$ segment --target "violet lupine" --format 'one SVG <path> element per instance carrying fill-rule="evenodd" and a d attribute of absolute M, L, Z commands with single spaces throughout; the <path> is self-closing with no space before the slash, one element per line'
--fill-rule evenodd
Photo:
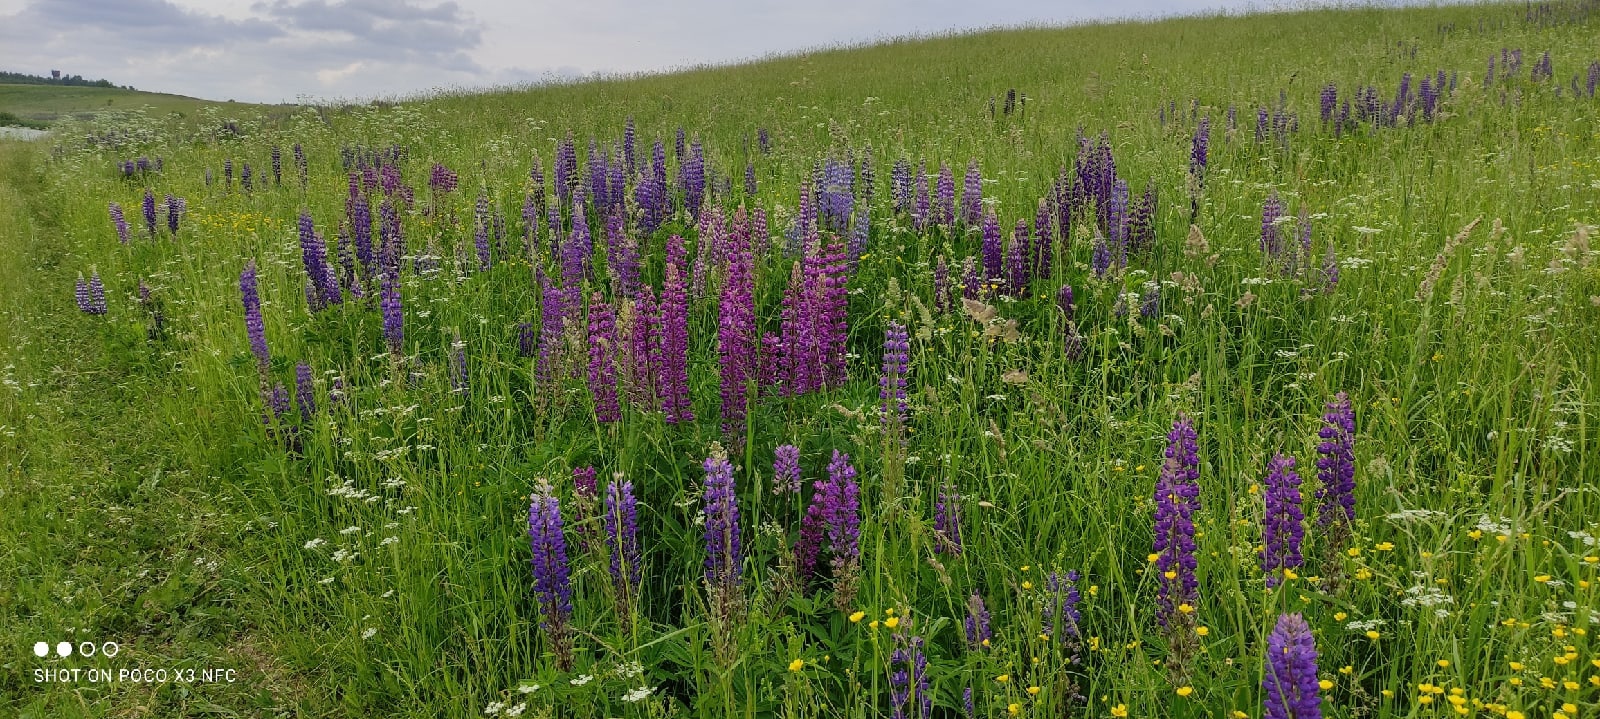
<path fill-rule="evenodd" d="M 683 274 L 684 250 L 682 238 L 674 234 L 669 240 L 667 246 L 667 262 L 660 308 L 661 336 L 658 375 L 661 402 L 666 421 L 670 424 L 692 423 L 694 419 L 688 382 L 687 359 L 689 345 L 688 336 L 688 301 Z"/>
<path fill-rule="evenodd" d="M 454 331 L 452 337 L 450 360 L 450 384 L 453 392 L 464 394 L 469 391 L 469 382 L 467 362 L 465 352 L 465 344 L 459 335 L 459 331 Z"/>
<path fill-rule="evenodd" d="M 1280 614 L 1273 630 L 1268 636 L 1263 681 L 1263 718 L 1268 719 L 1321 719 L 1317 654 L 1314 637 L 1309 626 L 1300 614 Z"/>
<path fill-rule="evenodd" d="M 1001 232 L 998 219 L 992 210 L 987 210 L 984 215 L 982 223 L 982 234 L 981 251 L 983 263 L 984 279 L 986 283 L 995 282 L 1003 278 L 1003 250 Z"/>
<path fill-rule="evenodd" d="M 909 338 L 904 324 L 891 320 L 886 324 L 884 345 L 883 372 L 880 378 L 880 399 L 883 403 L 884 421 L 889 424 L 893 433 L 898 434 L 909 420 L 906 390 L 909 356 Z"/>
<path fill-rule="evenodd" d="M 984 283 L 980 274 L 979 264 L 976 258 L 969 256 L 963 260 L 962 273 L 962 295 L 964 299 L 977 299 L 984 294 Z"/>
<path fill-rule="evenodd" d="M 943 226 L 949 227 L 953 225 L 956 216 L 955 211 L 955 189 L 952 169 L 946 164 L 941 164 L 936 184 L 933 223 Z"/>
<path fill-rule="evenodd" d="M 398 357 L 403 351 L 403 315 L 398 266 L 382 273 L 380 292 L 380 309 L 383 320 L 383 332 L 389 351 Z"/>
<path fill-rule="evenodd" d="M 774 493 L 783 494 L 799 494 L 802 481 L 802 473 L 800 465 L 800 451 L 798 447 L 786 444 L 778 446 L 775 450 L 774 469 Z"/>
<path fill-rule="evenodd" d="M 311 311 L 316 312 L 332 304 L 336 304 L 342 301 L 337 276 L 328 263 L 326 245 L 320 234 L 315 231 L 312 219 L 308 211 L 302 210 L 299 220 L 299 238 L 304 267 L 308 277 L 307 296 L 311 301 L 310 306 Z"/>
<path fill-rule="evenodd" d="M 596 421 L 602 423 L 616 422 L 622 419 L 617 389 L 616 350 L 617 343 L 614 311 L 601 293 L 596 292 L 591 295 L 589 309 L 589 351 L 588 382 L 593 401 Z"/>
<path fill-rule="evenodd" d="M 105 310 L 95 302 L 90 284 L 80 273 L 77 278 L 75 288 L 75 297 L 77 305 L 82 313 L 94 315 L 104 314 Z M 101 292 L 103 305 L 103 287 Z"/>
<path fill-rule="evenodd" d="M 1042 632 L 1049 638 L 1064 641 L 1075 641 L 1079 635 L 1078 624 L 1081 618 L 1078 606 L 1082 596 L 1076 585 L 1080 575 L 1074 571 L 1069 571 L 1064 574 L 1052 570 L 1047 576 L 1044 583 L 1044 601 L 1041 608 Z"/>
<path fill-rule="evenodd" d="M 990 624 L 991 617 L 980 594 L 973 590 L 967 602 L 967 615 L 964 621 L 964 633 L 968 651 L 985 651 L 989 646 L 992 635 Z"/>
<path fill-rule="evenodd" d="M 891 199 L 895 213 L 909 213 L 913 203 L 911 168 L 909 161 L 904 158 L 896 159 L 891 169 Z"/>
<path fill-rule="evenodd" d="M 519 357 L 530 358 L 536 355 L 538 342 L 537 327 L 531 322 L 521 322 L 516 327 L 516 333 Z"/>
<path fill-rule="evenodd" d="M 930 212 L 929 189 L 926 167 L 925 163 L 918 167 L 914 182 L 914 202 L 911 213 L 914 228 L 920 231 L 925 230 L 930 220 Z"/>
<path fill-rule="evenodd" d="M 252 352 L 256 358 L 259 370 L 264 374 L 270 363 L 270 357 L 264 331 L 264 321 L 258 293 L 257 266 L 253 259 L 248 261 L 241 273 L 239 283 L 244 311 L 245 323 Z"/>
<path fill-rule="evenodd" d="M 571 668 L 571 640 L 568 626 L 572 612 L 570 576 L 560 505 L 547 482 L 541 482 L 533 498 L 529 513 L 529 532 L 534 590 L 540 606 L 542 628 L 556 656 L 558 666 L 563 672 Z"/>
<path fill-rule="evenodd" d="M 964 224 L 969 227 L 978 226 L 982 219 L 983 212 L 982 191 L 982 182 L 978 160 L 974 158 L 969 161 L 969 165 L 965 174 L 961 202 L 962 209 L 961 218 Z"/>
<path fill-rule="evenodd" d="M 1091 269 L 1097 278 L 1104 277 L 1112 263 L 1112 255 L 1111 250 L 1105 239 L 1101 237 L 1096 239 L 1091 255 Z"/>
<path fill-rule="evenodd" d="M 608 548 L 610 573 L 616 597 L 616 610 L 626 625 L 642 576 L 642 558 L 638 535 L 637 504 L 631 482 L 613 481 L 606 487 L 604 518 L 605 541 Z"/>
<path fill-rule="evenodd" d="M 842 611 L 853 603 L 860 567 L 860 504 L 856 470 L 850 463 L 849 455 L 835 450 L 828 468 L 828 481 L 814 484 L 817 493 L 812 502 L 821 505 L 824 519 L 835 582 L 835 602 Z"/>
<path fill-rule="evenodd" d="M 936 553 L 958 555 L 963 551 L 963 537 L 961 528 L 960 509 L 961 498 L 953 484 L 946 484 L 939 489 L 934 518 L 934 549 Z"/>
<path fill-rule="evenodd" d="M 125 245 L 129 240 L 129 229 L 124 214 L 123 208 L 117 202 L 111 202 L 108 207 L 109 215 L 120 242 Z"/>
<path fill-rule="evenodd" d="M 1284 207 L 1275 192 L 1268 197 L 1263 206 L 1261 226 L 1260 247 L 1266 261 L 1276 261 L 1280 259 L 1283 248 L 1283 243 L 1278 226 L 1279 218 L 1283 216 Z"/>
<path fill-rule="evenodd" d="M 1029 263 L 1029 235 L 1026 220 L 1019 219 L 1013 231 L 1010 242 L 1006 249 L 1006 271 L 1005 280 L 1006 294 L 1015 297 L 1024 295 L 1030 280 Z"/>
<path fill-rule="evenodd" d="M 177 197 L 168 193 L 165 197 L 165 202 L 164 206 L 167 219 L 167 225 L 170 234 L 175 235 L 179 231 L 180 220 L 186 209 L 186 201 L 182 198 Z"/>
<path fill-rule="evenodd" d="M 1047 198 L 1041 198 L 1038 202 L 1033 231 L 1033 245 L 1031 261 L 1031 273 L 1034 277 L 1047 278 L 1052 275 L 1053 255 L 1053 238 L 1051 225 L 1054 214 Z"/>
<path fill-rule="evenodd" d="M 890 655 L 890 666 L 893 671 L 890 678 L 892 716 L 896 719 L 906 719 L 914 706 L 920 711 L 914 716 L 929 717 L 932 710 L 932 696 L 929 690 L 927 672 L 927 659 L 923 649 L 924 643 L 923 638 L 911 635 L 908 624 L 895 633 L 896 648 Z"/>
<path fill-rule="evenodd" d="M 1338 547 L 1348 538 L 1351 524 L 1355 519 L 1354 476 L 1354 436 L 1355 428 L 1353 407 L 1346 393 L 1340 392 L 1325 407 L 1327 411 L 1323 418 L 1324 425 L 1318 434 L 1322 440 L 1317 449 L 1319 455 L 1317 466 L 1321 488 L 1317 491 L 1318 509 L 1318 525 L 1329 534 L 1330 543 Z"/>
<path fill-rule="evenodd" d="M 541 292 L 540 311 L 540 339 L 535 371 L 536 382 L 545 387 L 558 380 L 557 367 L 562 364 L 565 357 L 563 350 L 567 315 L 565 294 L 560 286 L 548 278 L 541 265 L 535 268 L 535 282 Z"/>
<path fill-rule="evenodd" d="M 640 290 L 633 306 L 632 324 L 630 329 L 626 378 L 629 388 L 630 401 L 646 409 L 654 409 L 657 398 L 660 340 L 660 316 L 654 288 L 647 285 Z"/>
<path fill-rule="evenodd" d="M 697 140 L 691 144 L 690 154 L 681 167 L 685 206 L 693 219 L 698 219 L 703 205 L 706 187 L 706 171 L 702 144 Z"/>
<path fill-rule="evenodd" d="M 721 293 L 717 336 L 722 428 L 725 433 L 732 433 L 742 427 L 746 416 L 748 384 L 756 375 L 757 330 L 755 319 L 754 280 L 750 254 L 742 233 L 733 233 L 727 259 L 726 276 Z"/>
<path fill-rule="evenodd" d="M 248 194 L 253 193 L 253 170 L 248 162 L 242 164 L 242 168 L 240 176 L 240 183 L 242 191 Z"/>
<path fill-rule="evenodd" d="M 312 417 L 316 412 L 315 391 L 311 366 L 305 362 L 299 362 L 296 366 L 296 403 L 300 410 L 303 422 L 310 422 Z"/>
<path fill-rule="evenodd" d="M 1168 435 L 1169 442 L 1154 494 L 1154 550 L 1159 578 L 1159 620 L 1164 627 L 1183 604 L 1192 606 L 1197 599 L 1195 527 L 1193 516 L 1199 505 L 1199 466 L 1197 437 L 1191 419 L 1181 414 Z"/>
<path fill-rule="evenodd" d="M 741 594 L 740 584 L 742 568 L 738 502 L 735 489 L 734 469 L 719 448 L 702 464 L 705 474 L 703 494 L 704 534 L 707 557 L 705 563 L 705 579 L 714 604 L 718 605 L 718 618 L 725 621 L 731 618 L 731 612 Z"/>
<path fill-rule="evenodd" d="M 1141 319 L 1150 319 L 1160 314 L 1160 284 L 1154 281 L 1145 282 L 1141 299 L 1139 313 Z"/>
<path fill-rule="evenodd" d="M 430 172 L 429 185 L 430 189 L 438 193 L 447 193 L 455 190 L 459 181 L 458 175 L 447 167 L 435 162 Z"/>
<path fill-rule="evenodd" d="M 1294 470 L 1295 462 L 1293 458 L 1276 453 L 1268 463 L 1268 475 L 1264 483 L 1265 512 L 1263 517 L 1262 534 L 1263 548 L 1260 553 L 1267 588 L 1277 587 L 1289 572 L 1301 566 L 1304 561 L 1300 548 L 1304 533 L 1301 505 L 1300 478 Z"/>
<path fill-rule="evenodd" d="M 1073 289 L 1070 284 L 1063 284 L 1057 294 L 1057 305 L 1062 311 L 1066 320 L 1070 321 L 1074 319 L 1076 306 L 1075 306 Z"/>
<path fill-rule="evenodd" d="M 153 192 L 147 188 L 144 195 L 142 203 L 143 216 L 145 220 L 148 232 L 152 239 L 156 234 L 157 226 L 156 202 Z"/>

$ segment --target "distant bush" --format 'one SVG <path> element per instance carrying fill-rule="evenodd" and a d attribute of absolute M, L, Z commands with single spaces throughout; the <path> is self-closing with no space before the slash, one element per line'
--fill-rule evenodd
<path fill-rule="evenodd" d="M 0 127 L 11 126 L 15 126 L 26 127 L 36 129 L 46 129 L 48 124 L 19 117 L 12 113 L 7 111 L 0 111 Z"/>

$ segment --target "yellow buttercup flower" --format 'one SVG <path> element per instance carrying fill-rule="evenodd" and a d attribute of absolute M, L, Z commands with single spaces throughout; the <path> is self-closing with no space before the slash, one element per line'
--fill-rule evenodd
<path fill-rule="evenodd" d="M 865 617 L 865 612 L 861 611 L 856 611 L 849 616 L 849 621 L 853 623 L 858 623 Z"/>
<path fill-rule="evenodd" d="M 1181 697 L 1187 697 L 1191 695 L 1194 690 L 1192 686 L 1186 686 L 1188 685 L 1176 688 L 1176 693 Z"/>
<path fill-rule="evenodd" d="M 884 625 L 889 628 L 892 629 L 897 627 L 900 621 L 898 617 L 892 616 L 884 620 Z"/>
<path fill-rule="evenodd" d="M 794 672 L 798 672 L 802 670 L 804 666 L 804 663 L 802 659 L 796 658 L 789 663 L 789 671 Z"/>
<path fill-rule="evenodd" d="M 1120 718 L 1128 716 L 1128 710 L 1125 704 L 1120 704 L 1120 703 L 1110 709 L 1111 716 Z"/>

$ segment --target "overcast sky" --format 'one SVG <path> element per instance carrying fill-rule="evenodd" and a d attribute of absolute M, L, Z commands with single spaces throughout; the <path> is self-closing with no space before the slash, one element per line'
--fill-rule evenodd
<path fill-rule="evenodd" d="M 666 70 L 690 64 L 723 63 L 824 45 L 922 33 L 1032 23 L 1063 23 L 1093 18 L 1184 14 L 1217 9 L 1241 10 L 1262 5 L 1244 0 L 1125 0 L 1114 4 L 1087 0 L 695 0 L 294 0 L 0 0 L 0 69 L 45 75 L 52 69 L 148 90 L 224 100 L 271 102 L 403 95 L 440 87 L 479 87 L 602 73 Z"/>

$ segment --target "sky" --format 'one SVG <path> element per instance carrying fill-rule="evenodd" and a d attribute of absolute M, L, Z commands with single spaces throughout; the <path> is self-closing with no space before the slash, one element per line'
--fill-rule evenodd
<path fill-rule="evenodd" d="M 399 0 L 0 0 L 0 70 L 46 75 L 52 69 L 145 90 L 247 102 L 332 101 L 404 96 L 442 88 L 481 88 L 605 74 L 662 71 L 698 64 L 720 64 L 835 44 L 977 28 L 1262 8 L 1245 0 L 1124 0 L 1116 3 L 1088 0 L 721 0 Z"/>

